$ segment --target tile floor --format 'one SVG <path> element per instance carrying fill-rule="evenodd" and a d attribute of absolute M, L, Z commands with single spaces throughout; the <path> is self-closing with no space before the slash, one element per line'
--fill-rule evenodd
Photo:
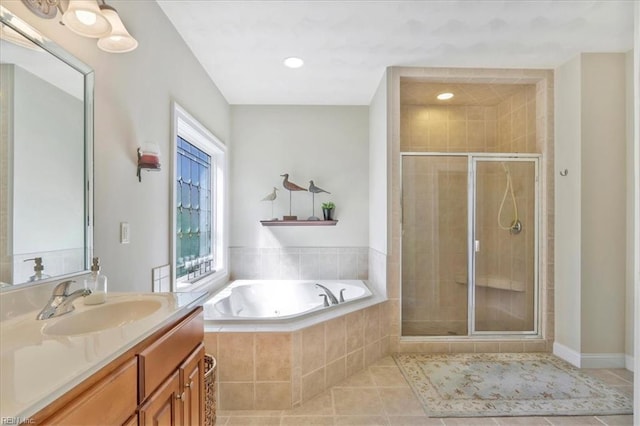
<path fill-rule="evenodd" d="M 297 426 L 320 425 L 383 425 L 387 426 L 432 425 L 446 426 L 457 425 L 581 425 L 633 425 L 633 415 L 615 416 L 596 416 L 574 417 L 564 416 L 550 417 L 442 418 L 430 418 L 426 416 L 420 404 L 391 357 L 385 357 L 367 369 L 349 378 L 299 407 L 289 410 L 259 411 L 218 411 L 216 425 L 293 425 Z M 588 369 L 583 371 L 630 395 L 633 393 L 633 373 L 624 369 Z"/>

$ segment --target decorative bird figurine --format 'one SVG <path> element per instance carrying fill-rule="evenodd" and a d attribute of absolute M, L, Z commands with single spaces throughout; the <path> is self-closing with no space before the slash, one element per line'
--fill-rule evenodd
<path fill-rule="evenodd" d="M 277 197 L 277 193 L 278 189 L 275 187 L 273 187 L 273 191 L 265 196 L 261 201 L 270 201 L 271 203 L 271 220 L 278 220 L 274 217 L 273 210 L 273 202 Z"/>
<path fill-rule="evenodd" d="M 320 193 L 322 192 L 330 194 L 331 193 L 315 185 L 313 180 L 310 180 L 309 183 L 310 183 L 308 191 L 314 193 Z"/>
<path fill-rule="evenodd" d="M 288 190 L 290 195 L 289 198 L 289 206 L 290 204 L 289 212 L 289 216 L 284 216 L 284 220 L 297 220 L 297 216 L 293 216 L 291 213 L 291 195 L 293 191 L 307 191 L 306 189 L 288 180 L 289 175 L 286 173 L 279 176 L 284 177 L 283 183 L 283 187 Z"/>
<path fill-rule="evenodd" d="M 312 216 L 307 219 L 310 220 L 320 220 L 320 218 L 316 216 L 315 215 L 315 194 L 318 193 L 322 193 L 322 192 L 330 194 L 331 193 L 315 185 L 313 179 L 308 182 L 310 183 L 308 191 L 313 194 L 312 195 Z"/>
<path fill-rule="evenodd" d="M 285 173 L 279 176 L 284 177 L 283 183 L 283 187 L 288 190 L 291 191 L 306 191 L 308 190 L 288 180 L 289 176 L 289 175 Z"/>
<path fill-rule="evenodd" d="M 273 187 L 273 191 L 264 197 L 261 201 L 274 201 L 277 197 L 277 193 L 275 192 L 279 190 L 275 187 Z"/>

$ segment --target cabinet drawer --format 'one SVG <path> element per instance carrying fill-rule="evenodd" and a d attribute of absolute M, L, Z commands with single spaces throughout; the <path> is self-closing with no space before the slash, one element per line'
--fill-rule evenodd
<path fill-rule="evenodd" d="M 142 403 L 182 362 L 204 338 L 203 309 L 200 307 L 181 321 L 164 335 L 145 349 L 138 355 L 139 375 L 138 403 Z"/>
<path fill-rule="evenodd" d="M 72 425 L 122 425 L 136 410 L 137 370 L 136 359 L 133 358 L 121 366 L 110 375 L 102 379 L 51 417 L 46 420 L 45 424 Z"/>

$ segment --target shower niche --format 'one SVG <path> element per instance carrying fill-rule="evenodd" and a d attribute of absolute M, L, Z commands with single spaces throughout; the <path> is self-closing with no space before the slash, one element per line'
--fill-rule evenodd
<path fill-rule="evenodd" d="M 539 154 L 533 154 L 405 152 L 401 154 L 402 182 L 402 336 L 418 336 L 539 335 L 538 310 L 538 186 Z"/>

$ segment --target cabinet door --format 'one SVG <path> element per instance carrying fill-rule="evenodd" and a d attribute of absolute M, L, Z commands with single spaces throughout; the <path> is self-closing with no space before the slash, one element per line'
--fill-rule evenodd
<path fill-rule="evenodd" d="M 183 402 L 182 406 L 183 422 L 186 425 L 204 425 L 204 356 L 205 352 L 203 344 L 200 344 L 189 356 L 180 367 L 180 372 L 181 382 L 183 386 Z"/>
<path fill-rule="evenodd" d="M 135 358 L 125 363 L 68 404 L 46 420 L 45 424 L 56 425 L 121 425 L 136 411 L 137 375 L 137 366 Z"/>
<path fill-rule="evenodd" d="M 139 426 L 183 425 L 180 414 L 180 405 L 181 391 L 179 371 L 177 369 L 172 375 L 168 377 L 148 399 L 142 406 L 139 411 Z"/>

